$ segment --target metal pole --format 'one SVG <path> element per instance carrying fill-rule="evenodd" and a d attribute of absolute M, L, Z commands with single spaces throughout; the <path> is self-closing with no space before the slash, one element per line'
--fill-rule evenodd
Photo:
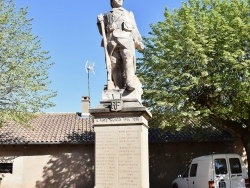
<path fill-rule="evenodd" d="M 91 99 L 90 94 L 90 79 L 89 68 L 87 69 L 88 71 L 88 88 L 89 102 L 89 108 L 90 106 L 90 100 L 91 102 L 90 97 Z"/>

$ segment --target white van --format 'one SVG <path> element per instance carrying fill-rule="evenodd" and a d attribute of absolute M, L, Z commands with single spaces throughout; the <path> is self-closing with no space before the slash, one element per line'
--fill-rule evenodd
<path fill-rule="evenodd" d="M 185 171 L 183 175 L 179 175 L 172 183 L 172 188 L 250 188 L 247 170 L 240 156 L 236 154 L 214 154 L 205 156 L 198 157 L 193 159 L 187 170 Z"/>

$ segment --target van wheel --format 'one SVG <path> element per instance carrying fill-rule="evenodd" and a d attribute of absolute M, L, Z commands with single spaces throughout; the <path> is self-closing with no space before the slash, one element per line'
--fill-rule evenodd
<path fill-rule="evenodd" d="M 173 188 L 178 188 L 178 186 L 179 185 L 175 184 L 174 183 Z"/>

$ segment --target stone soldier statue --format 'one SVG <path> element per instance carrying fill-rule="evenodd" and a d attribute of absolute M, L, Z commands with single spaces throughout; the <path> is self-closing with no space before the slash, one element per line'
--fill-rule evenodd
<path fill-rule="evenodd" d="M 133 13 L 126 10 L 122 8 L 123 0 L 110 0 L 112 10 L 104 15 L 98 15 L 98 24 L 99 31 L 103 36 L 107 37 L 102 39 L 107 41 L 105 45 L 105 41 L 102 41 L 102 46 L 107 49 L 106 60 L 110 60 L 111 68 L 111 78 L 114 85 L 114 89 L 124 89 L 132 91 L 132 90 L 137 89 L 142 92 L 141 88 L 141 84 L 139 80 L 135 74 L 136 66 L 135 49 L 141 50 L 145 48 L 144 47 L 141 36 L 137 28 Z M 103 24 L 103 31 L 101 25 Z"/>

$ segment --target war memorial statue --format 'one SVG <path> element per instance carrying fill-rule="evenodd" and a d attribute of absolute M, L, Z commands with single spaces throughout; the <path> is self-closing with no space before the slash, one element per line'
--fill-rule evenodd
<path fill-rule="evenodd" d="M 94 120 L 93 124 L 95 135 L 95 188 L 149 188 L 149 172 L 148 137 L 148 120 L 153 116 L 141 102 L 142 88 L 141 84 L 138 78 L 135 74 L 136 70 L 136 64 L 135 49 L 142 50 L 144 47 L 141 36 L 137 28 L 133 13 L 122 8 L 123 0 L 109 0 L 112 8 L 111 11 L 105 14 L 99 14 L 97 23 L 99 31 L 102 36 L 102 46 L 104 47 L 107 72 L 107 85 L 102 92 L 102 97 L 98 106 L 90 109 L 90 113 Z"/>
<path fill-rule="evenodd" d="M 141 36 L 137 28 L 133 13 L 124 9 L 122 6 L 123 4 L 123 0 L 110 0 L 111 7 L 112 7 L 111 11 L 103 15 L 102 14 L 98 15 L 98 19 L 97 23 L 99 31 L 103 38 L 102 45 L 105 50 L 105 57 L 107 69 L 108 90 L 117 89 L 124 89 L 129 91 L 138 90 L 142 95 L 141 84 L 135 73 L 136 71 L 136 64 L 135 49 L 142 50 L 144 49 Z"/>

